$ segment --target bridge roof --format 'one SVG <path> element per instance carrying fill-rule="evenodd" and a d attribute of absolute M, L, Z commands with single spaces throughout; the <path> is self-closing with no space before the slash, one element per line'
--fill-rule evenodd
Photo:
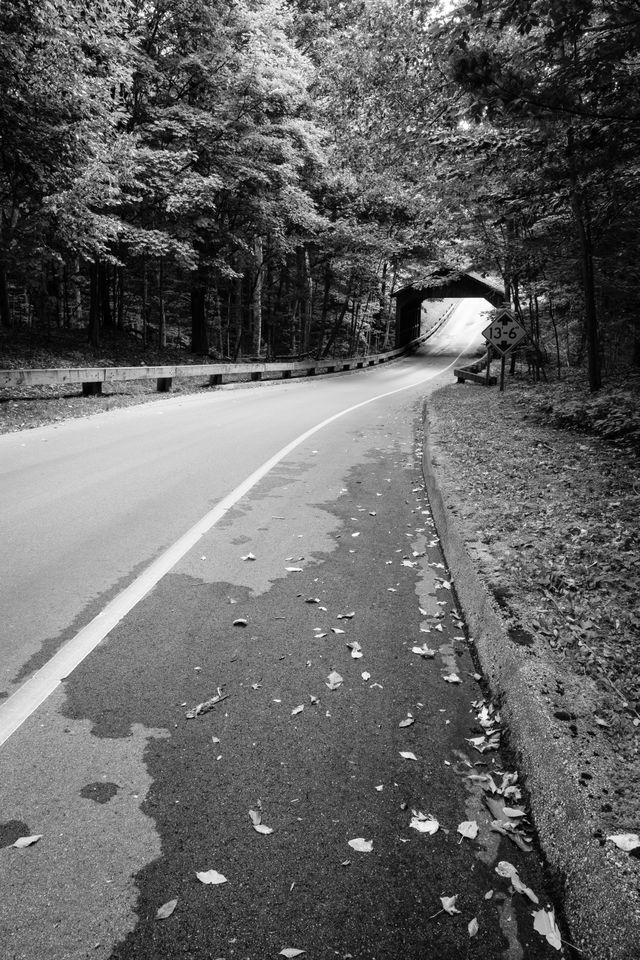
<path fill-rule="evenodd" d="M 497 307 L 502 306 L 506 298 L 505 289 L 501 282 L 472 271 L 461 271 L 445 268 L 440 268 L 423 277 L 418 279 L 396 291 L 393 295 L 405 303 L 413 300 L 459 298 L 484 298 Z"/>

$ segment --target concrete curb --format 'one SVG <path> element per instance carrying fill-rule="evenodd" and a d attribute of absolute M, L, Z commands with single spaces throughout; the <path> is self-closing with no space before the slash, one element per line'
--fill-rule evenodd
<path fill-rule="evenodd" d="M 608 843 L 605 848 L 593 837 L 598 825 L 577 787 L 577 772 L 571 756 L 571 743 L 558 730 L 539 691 L 542 679 L 555 677 L 553 664 L 545 664 L 527 648 L 513 643 L 499 612 L 469 556 L 451 509 L 456 497 L 443 488 L 432 449 L 430 413 L 426 400 L 423 409 L 424 434 L 423 473 L 436 526 L 459 600 L 472 635 L 482 670 L 500 707 L 518 763 L 520 774 L 525 778 L 539 842 L 562 901 L 571 940 L 585 960 L 640 960 L 640 864 Z"/>

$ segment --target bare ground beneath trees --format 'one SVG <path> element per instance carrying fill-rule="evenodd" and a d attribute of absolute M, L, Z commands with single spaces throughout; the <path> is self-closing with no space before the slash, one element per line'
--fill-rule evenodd
<path fill-rule="evenodd" d="M 612 418 L 588 416 L 589 396 L 573 385 L 528 385 L 509 381 L 505 392 L 456 383 L 434 394 L 428 403 L 426 473 L 431 475 L 432 501 L 441 499 L 441 534 L 461 599 L 477 637 L 479 658 L 514 730 L 512 744 L 528 777 L 539 834 L 550 865 L 565 893 L 570 928 L 585 957 L 640 957 L 640 848 L 628 854 L 617 849 L 607 836 L 640 832 L 640 682 L 638 586 L 640 582 L 640 475 L 634 431 L 613 429 Z M 590 428 L 614 436 L 621 447 L 586 430 Z M 639 410 L 634 390 L 624 393 L 631 409 Z M 605 397 L 593 408 L 600 412 L 608 406 Z"/>

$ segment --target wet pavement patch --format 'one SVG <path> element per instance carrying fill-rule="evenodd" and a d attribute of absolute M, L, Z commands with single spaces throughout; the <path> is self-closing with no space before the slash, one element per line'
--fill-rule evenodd
<path fill-rule="evenodd" d="M 84 786 L 80 791 L 80 796 L 85 799 L 89 799 L 101 804 L 107 803 L 117 794 L 119 787 L 117 784 L 109 782 L 99 782 L 90 783 Z"/>
<path fill-rule="evenodd" d="M 30 835 L 30 830 L 27 824 L 18 820 L 12 820 L 0 824 L 0 848 L 13 845 L 18 838 Z"/>

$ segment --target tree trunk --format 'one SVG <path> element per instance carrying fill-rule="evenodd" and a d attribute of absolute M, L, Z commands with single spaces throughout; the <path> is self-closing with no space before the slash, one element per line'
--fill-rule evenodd
<path fill-rule="evenodd" d="M 6 268 L 4 264 L 0 262 L 0 324 L 8 328 L 13 326 L 9 297 L 8 285 L 6 273 Z"/>
<path fill-rule="evenodd" d="M 601 364 L 599 344 L 593 261 L 593 254 L 588 221 L 588 212 L 577 190 L 573 189 L 572 194 L 572 203 L 581 251 L 581 262 L 585 311 L 585 332 L 587 352 L 589 384 L 591 392 L 595 392 L 601 388 Z"/>
<path fill-rule="evenodd" d="M 97 350 L 100 345 L 100 300 L 99 267 L 97 263 L 92 262 L 89 267 L 90 281 L 90 295 L 88 337 L 90 344 Z"/>
<path fill-rule="evenodd" d="M 579 186 L 575 160 L 574 130 L 570 127 L 567 132 L 567 149 L 571 182 L 571 204 L 577 231 L 581 255 L 581 264 L 585 313 L 585 335 L 587 350 L 589 385 L 592 393 L 601 388 L 601 367 L 598 332 L 598 323 L 596 303 L 593 260 L 593 250 L 590 231 L 590 222 L 588 202 Z"/>
<path fill-rule="evenodd" d="M 195 354 L 207 355 L 209 350 L 208 333 L 206 315 L 206 280 L 201 271 L 193 273 L 191 291 L 191 352 Z"/>
<path fill-rule="evenodd" d="M 148 323 L 148 274 L 146 258 L 145 257 L 143 264 L 142 300 L 141 306 L 142 318 L 142 342 L 145 347 L 147 345 Z"/>
<path fill-rule="evenodd" d="M 257 236 L 254 239 L 255 277 L 253 287 L 251 302 L 252 340 L 252 346 L 251 348 L 253 355 L 260 357 L 261 354 L 262 334 L 262 305 L 263 271 L 264 258 L 263 251 L 263 242 L 261 237 Z"/>
<path fill-rule="evenodd" d="M 341 329 L 344 318 L 348 309 L 351 295 L 351 279 L 348 284 L 344 303 L 340 312 L 337 316 L 329 338 L 321 356 L 325 358 L 328 354 L 335 341 L 339 331 Z"/>
<path fill-rule="evenodd" d="M 116 271 L 117 281 L 116 317 L 116 322 L 118 330 L 123 330 L 124 326 L 124 267 L 118 267 Z"/>
<path fill-rule="evenodd" d="M 111 328 L 114 326 L 113 317 L 111 306 L 109 283 L 109 268 L 107 263 L 100 263 L 98 269 L 100 292 L 100 306 L 102 313 L 102 319 L 104 327 Z"/>
<path fill-rule="evenodd" d="M 315 354 L 318 359 L 322 356 L 323 340 L 327 321 L 332 277 L 331 265 L 328 263 L 325 268 L 323 288 L 323 295 L 318 343 Z"/>
<path fill-rule="evenodd" d="M 166 349 L 166 318 L 164 292 L 164 274 L 163 259 L 161 255 L 158 264 L 158 294 L 159 314 L 158 345 L 160 350 Z"/>

